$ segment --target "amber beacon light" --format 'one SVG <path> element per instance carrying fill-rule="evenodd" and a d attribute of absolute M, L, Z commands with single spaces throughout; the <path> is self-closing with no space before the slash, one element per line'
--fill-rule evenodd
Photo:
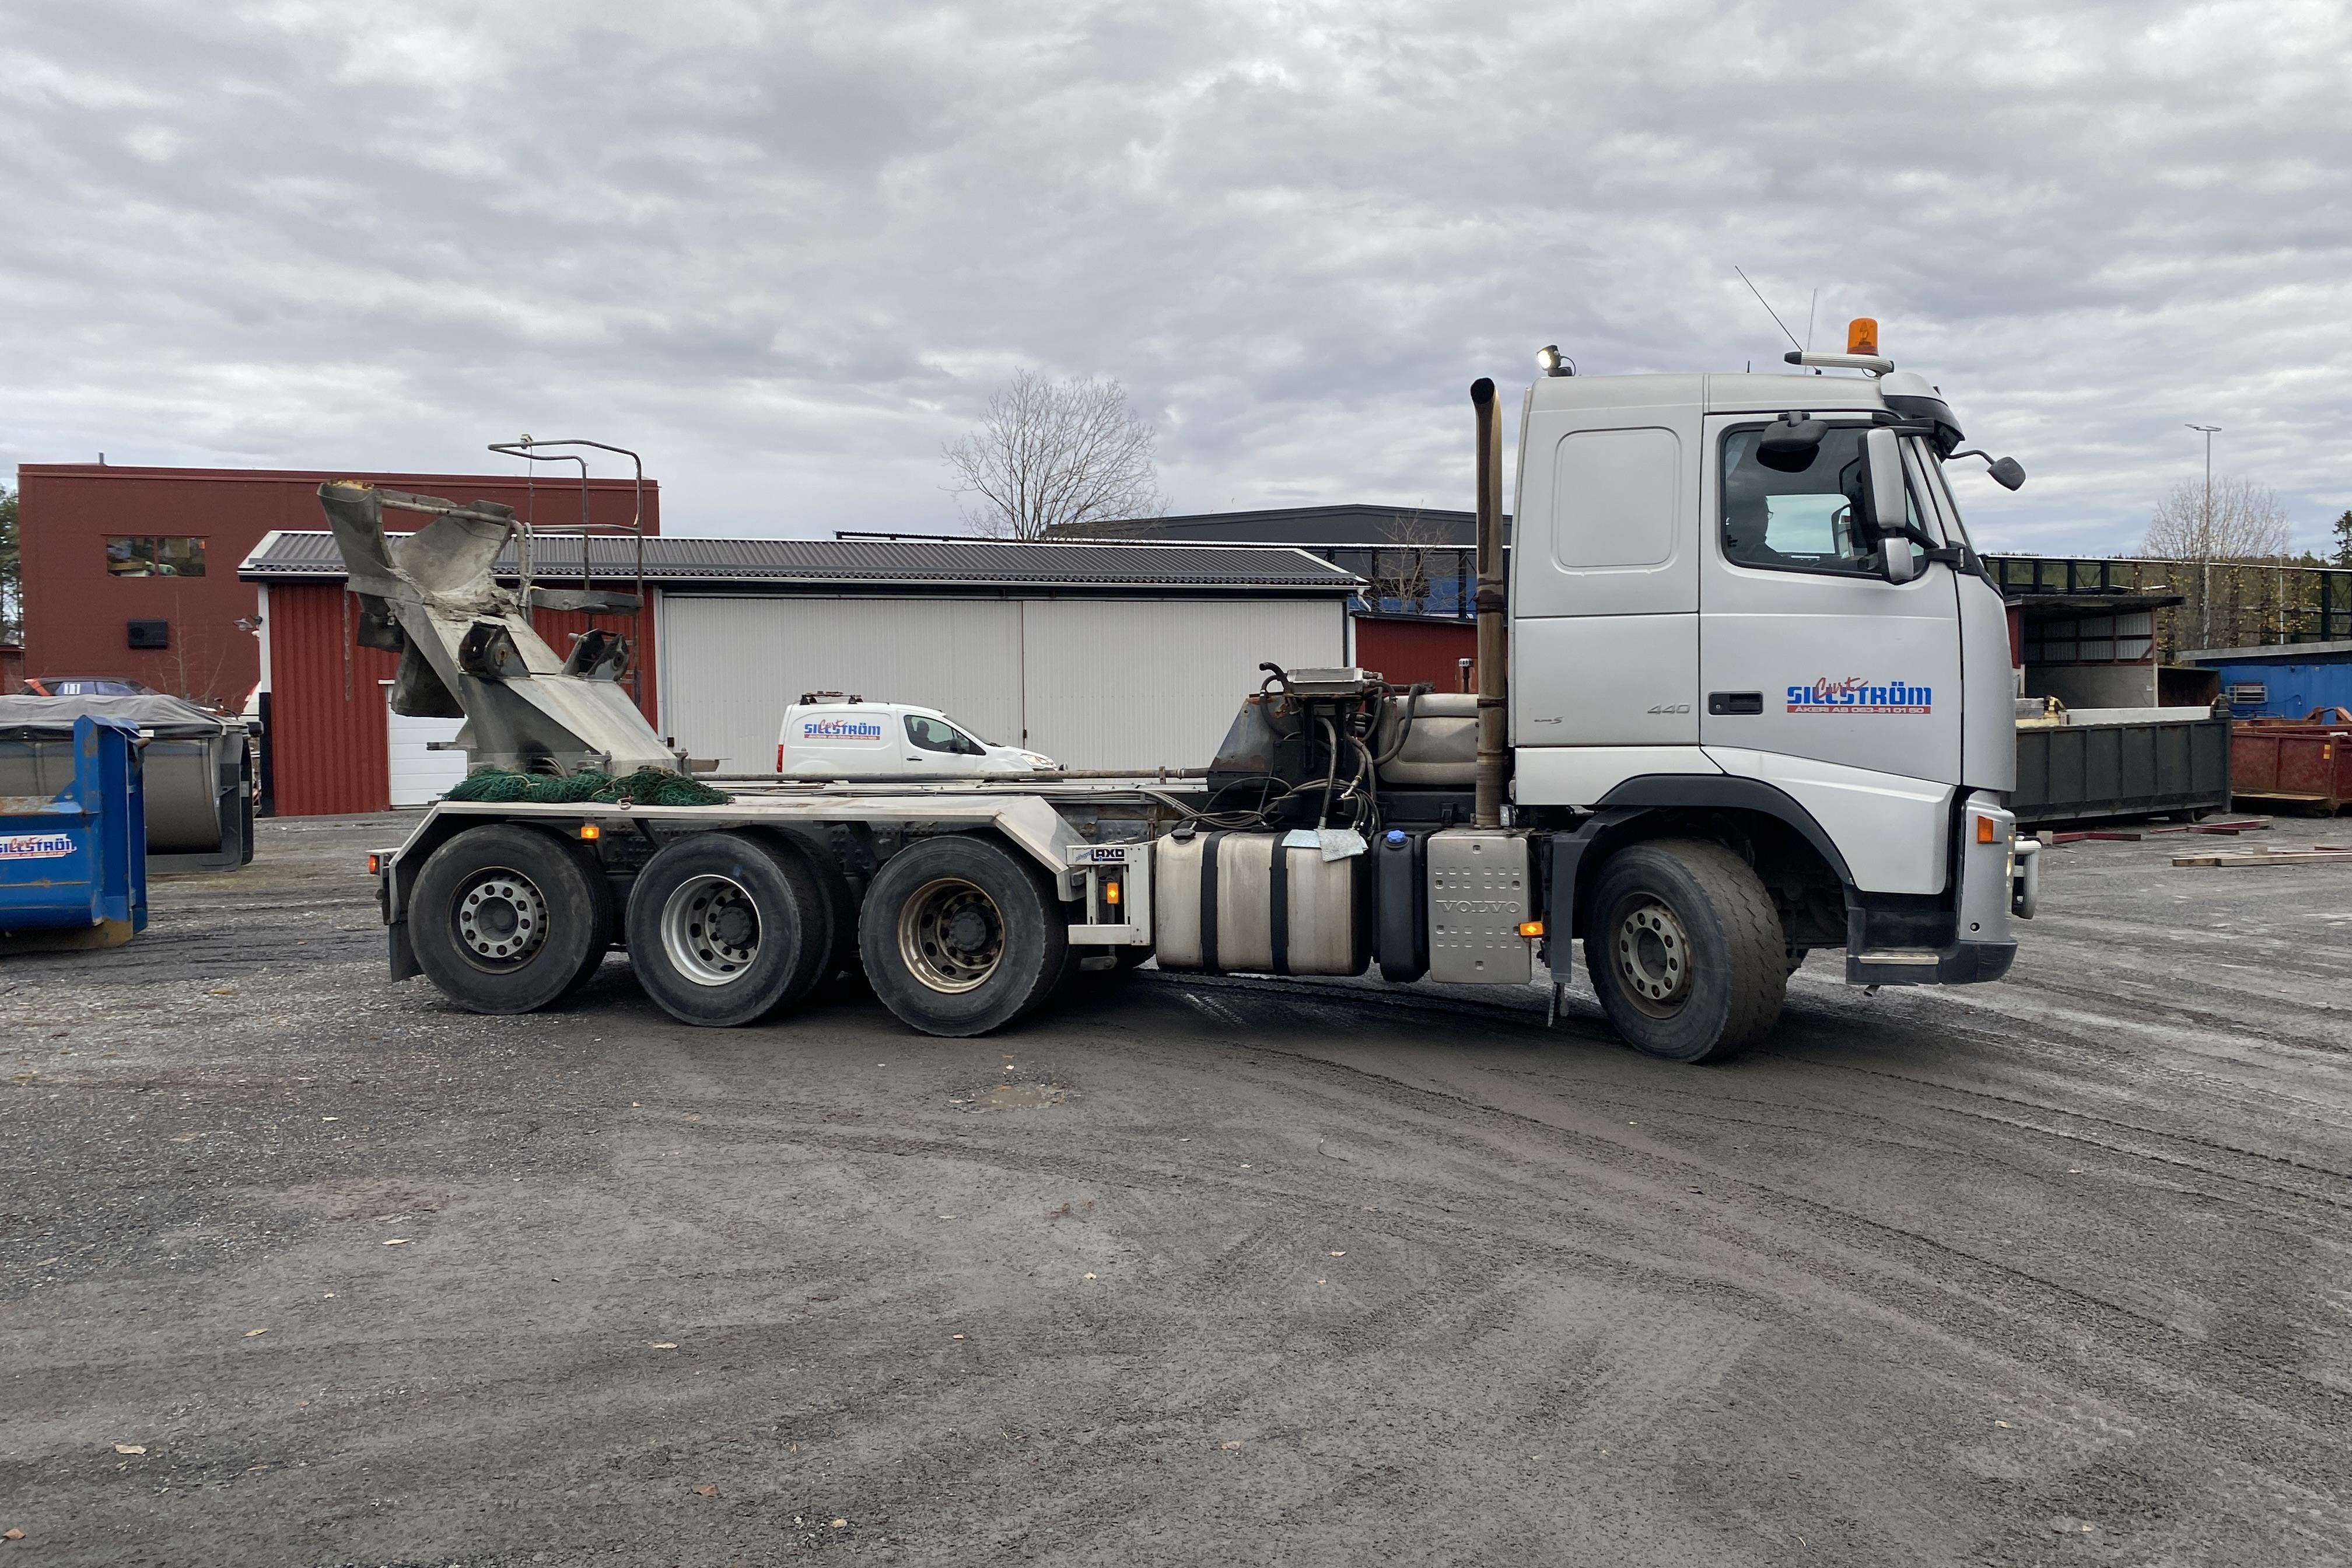
<path fill-rule="evenodd" d="M 1849 323 L 1846 353 L 1850 354 L 1876 356 L 1879 353 L 1878 339 L 1878 322 L 1874 318 L 1854 318 Z"/>

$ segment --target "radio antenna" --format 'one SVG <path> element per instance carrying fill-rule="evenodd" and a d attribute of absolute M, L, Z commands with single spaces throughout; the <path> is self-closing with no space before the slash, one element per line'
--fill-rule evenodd
<path fill-rule="evenodd" d="M 1817 310 L 1819 290 L 1817 286 L 1812 291 L 1809 306 L 1808 327 L 1804 347 L 1804 352 L 1810 352 L 1811 340 L 1813 334 Z"/>
<path fill-rule="evenodd" d="M 1776 325 L 1800 352 L 1804 352 L 1804 345 L 1800 342 L 1780 320 L 1742 268 L 1735 265 L 1735 270 L 1773 320 Z"/>

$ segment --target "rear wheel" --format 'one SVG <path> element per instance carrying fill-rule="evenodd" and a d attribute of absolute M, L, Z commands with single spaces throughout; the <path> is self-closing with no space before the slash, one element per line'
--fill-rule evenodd
<path fill-rule="evenodd" d="M 674 843 L 658 852 L 636 877 L 628 905 L 627 928 L 630 960 L 646 994 L 673 1017 L 699 1026 L 731 1026 L 758 1021 L 802 999 L 824 975 L 830 951 L 823 894 L 804 865 L 791 852 L 743 835 L 704 832 Z"/>
<path fill-rule="evenodd" d="M 821 896 L 819 902 L 827 952 L 819 983 L 856 971 L 858 964 L 857 936 L 858 900 L 851 884 L 825 842 L 812 836 L 788 831 L 777 836 L 782 849 L 799 858 Z"/>
<path fill-rule="evenodd" d="M 1781 922 L 1766 889 L 1746 860 L 1717 843 L 1676 839 L 1641 843 L 1618 853 L 1601 871 L 1585 942 L 1589 974 L 1601 1005 L 1622 1037 L 1635 1048 L 1664 1058 L 1692 1063 L 1720 1059 L 1765 1037 L 1778 1018 L 1790 966 Z"/>
<path fill-rule="evenodd" d="M 866 891 L 859 924 L 861 955 L 868 979 L 885 1005 L 911 1027 L 934 1036 L 964 1037 L 982 1034 L 1013 1021 L 1049 998 L 1072 972 L 1066 913 L 1043 873 L 990 838 L 954 835 L 924 839 L 889 858 Z"/>
<path fill-rule="evenodd" d="M 578 989 L 603 957 L 610 939 L 611 899 L 602 877 L 582 853 L 551 835 L 529 827 L 496 825 L 466 829 L 442 845 L 426 859 L 409 900 L 407 925 L 418 965 L 439 990 L 470 1011 L 516 1015 L 547 1006 Z"/>

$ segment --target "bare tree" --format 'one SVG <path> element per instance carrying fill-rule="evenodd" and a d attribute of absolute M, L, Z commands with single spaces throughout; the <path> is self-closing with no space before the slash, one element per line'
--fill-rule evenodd
<path fill-rule="evenodd" d="M 2144 553 L 2154 557 L 2197 562 L 2262 559 L 2280 556 L 2288 550 L 2289 528 L 2287 513 L 2273 489 L 2240 476 L 2227 476 L 2212 480 L 2210 495 L 2202 479 L 2190 478 L 2177 481 L 2158 501 L 2144 546 Z"/>
<path fill-rule="evenodd" d="M 1427 608 L 1433 589 L 1433 567 L 1438 549 L 1448 542 L 1445 530 L 1417 511 L 1394 514 L 1380 525 L 1381 542 L 1373 553 L 1373 570 L 1368 574 L 1369 596 L 1375 609 L 1393 600 L 1405 614 Z"/>
<path fill-rule="evenodd" d="M 1055 381 L 1025 369 L 991 397 L 981 426 L 943 450 L 958 482 L 951 486 L 966 521 L 982 534 L 1024 541 L 1092 530 L 1116 532 L 1104 525 L 1163 514 L 1166 504 L 1156 485 L 1156 428 L 1130 407 L 1120 384 L 1089 379 Z"/>

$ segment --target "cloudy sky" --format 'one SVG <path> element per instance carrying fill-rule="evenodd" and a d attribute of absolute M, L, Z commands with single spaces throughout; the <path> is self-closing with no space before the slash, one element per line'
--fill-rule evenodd
<path fill-rule="evenodd" d="M 2352 502 L 2351 6 L 2317 0 L 1988 5 L 1594 3 L 916 5 L 407 0 L 16 0 L 0 12 L 0 471 L 28 460 L 452 469 L 499 465 L 481 446 L 524 431 L 614 439 L 646 452 L 673 532 L 820 533 L 837 527 L 954 528 L 940 450 L 1013 368 L 1118 378 L 1162 430 L 1164 487 L 1176 511 L 1356 500 L 1468 505 L 1468 381 L 1524 382 L 1535 346 L 1556 340 L 1590 373 L 1777 365 L 1786 340 L 1732 270 L 1743 266 L 1796 332 L 1834 348 L 1849 314 L 1879 316 L 1887 353 L 1942 384 L 1978 437 L 2032 472 L 2019 496 L 1966 481 L 1979 540 L 1999 548 L 2091 551 L 2136 545 L 2158 492 L 2201 463 L 2190 421 L 2221 425 L 2215 466 L 2276 486 L 2304 542 Z"/>

